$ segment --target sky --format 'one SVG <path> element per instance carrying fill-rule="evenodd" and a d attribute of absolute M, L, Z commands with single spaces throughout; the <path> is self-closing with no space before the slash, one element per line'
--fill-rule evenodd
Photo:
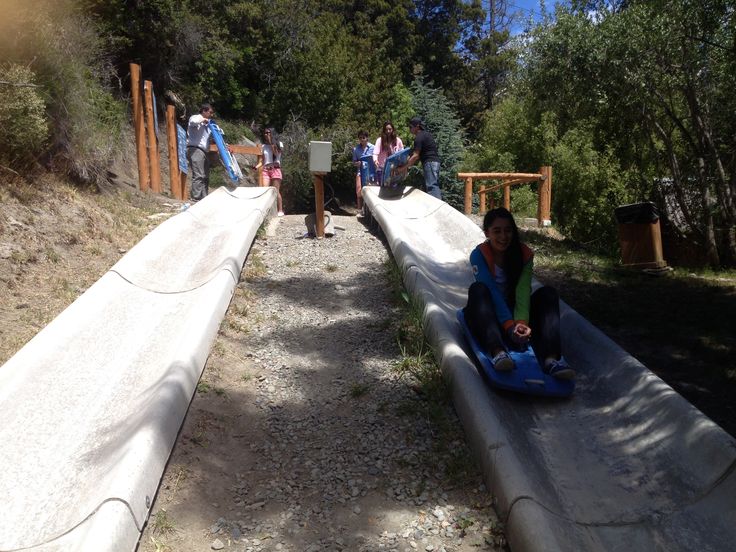
<path fill-rule="evenodd" d="M 539 0 L 506 0 L 508 13 L 517 13 L 517 19 L 512 26 L 512 34 L 516 34 L 522 31 L 525 24 L 529 17 L 538 22 L 542 19 L 543 13 Z M 545 9 L 548 14 L 554 12 L 554 4 L 561 0 L 545 0 Z M 483 7 L 487 9 L 490 4 L 490 0 L 481 0 Z"/>

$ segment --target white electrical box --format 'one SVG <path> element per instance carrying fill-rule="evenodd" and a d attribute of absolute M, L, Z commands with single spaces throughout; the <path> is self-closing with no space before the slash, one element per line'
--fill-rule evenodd
<path fill-rule="evenodd" d="M 309 170 L 313 173 L 327 173 L 331 172 L 332 142 L 311 141 L 309 144 Z"/>

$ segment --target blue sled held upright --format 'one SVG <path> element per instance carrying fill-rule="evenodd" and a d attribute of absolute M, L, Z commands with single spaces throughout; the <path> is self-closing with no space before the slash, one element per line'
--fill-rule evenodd
<path fill-rule="evenodd" d="M 361 165 L 360 170 L 361 181 L 361 185 L 364 186 L 375 184 L 376 174 L 376 170 L 372 154 L 360 156 Z"/>
<path fill-rule="evenodd" d="M 383 175 L 381 186 L 386 187 L 397 187 L 400 182 L 406 177 L 407 173 L 398 173 L 397 168 L 407 163 L 412 150 L 409 148 L 405 148 L 393 154 L 387 158 L 384 166 Z"/>
<path fill-rule="evenodd" d="M 515 369 L 508 371 L 498 371 L 493 368 L 491 360 L 475 340 L 465 320 L 463 310 L 459 309 L 457 313 L 457 318 L 470 345 L 492 386 L 502 389 L 526 394 L 555 397 L 569 397 L 575 390 L 575 380 L 561 380 L 544 373 L 541 369 L 531 346 L 524 352 L 509 350 L 509 355 L 515 363 Z"/>
<path fill-rule="evenodd" d="M 237 161 L 227 148 L 224 140 L 223 133 L 219 126 L 214 121 L 210 121 L 209 126 L 212 137 L 217 147 L 220 158 L 231 181 L 237 184 L 239 180 L 243 176 L 241 170 Z"/>

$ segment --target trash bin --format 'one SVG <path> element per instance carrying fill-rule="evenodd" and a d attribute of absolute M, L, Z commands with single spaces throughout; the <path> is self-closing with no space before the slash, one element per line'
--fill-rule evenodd
<path fill-rule="evenodd" d="M 360 171 L 361 180 L 362 186 L 370 185 L 375 183 L 376 178 L 376 174 L 375 165 L 373 159 L 372 154 L 366 155 L 360 157 L 361 164 Z"/>
<path fill-rule="evenodd" d="M 661 234 L 658 209 L 653 202 L 644 202 L 634 204 L 619 206 L 614 212 L 618 225 L 618 231 L 621 250 L 621 264 L 626 267 L 641 269 L 655 269 L 664 268 L 668 265 L 663 258 Z"/>

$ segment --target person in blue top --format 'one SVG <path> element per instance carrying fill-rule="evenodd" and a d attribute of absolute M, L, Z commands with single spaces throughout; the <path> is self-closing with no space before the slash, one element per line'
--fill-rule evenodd
<path fill-rule="evenodd" d="M 544 286 L 531 293 L 533 251 L 520 241 L 518 229 L 511 213 L 502 207 L 486 212 L 483 222 L 483 230 L 487 239 L 472 251 L 470 261 L 475 279 L 468 291 L 468 302 L 463 312 L 469 329 L 478 343 L 492 359 L 493 368 L 500 371 L 508 371 L 514 368 L 513 360 L 508 354 L 508 349 L 523 350 L 531 343 L 540 366 L 545 373 L 560 379 L 573 379 L 576 373 L 561 356 L 559 301 L 556 289 Z"/>
<path fill-rule="evenodd" d="M 361 188 L 369 183 L 366 182 L 362 182 L 361 174 L 363 165 L 367 161 L 361 161 L 361 157 L 373 154 L 374 145 L 368 141 L 368 132 L 362 129 L 358 134 L 359 143 L 353 148 L 352 160 L 353 164 L 356 168 L 355 186 L 356 196 L 356 206 L 359 211 L 362 211 L 363 206 Z"/>

